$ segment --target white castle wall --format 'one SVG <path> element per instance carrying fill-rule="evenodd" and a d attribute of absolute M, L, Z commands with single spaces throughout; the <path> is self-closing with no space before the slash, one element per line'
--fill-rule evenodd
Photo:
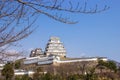
<path fill-rule="evenodd" d="M 93 57 L 89 58 L 91 57 L 86 58 L 82 58 L 69 60 L 60 60 L 60 57 L 56 56 L 52 56 L 48 57 L 41 57 L 43 58 L 39 57 L 35 57 L 27 58 L 24 60 L 24 64 L 31 64 L 35 63 L 39 65 L 51 64 L 56 63 L 68 63 L 75 62 L 88 61 L 98 61 L 96 60 L 100 59 L 104 61 L 107 61 L 107 58 L 103 57 L 99 58 L 100 57 Z"/>

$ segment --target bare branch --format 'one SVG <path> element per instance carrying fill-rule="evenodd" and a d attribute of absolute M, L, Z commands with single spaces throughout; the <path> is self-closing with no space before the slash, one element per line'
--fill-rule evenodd
<path fill-rule="evenodd" d="M 88 2 L 85 2 L 85 4 L 83 0 L 83 5 L 81 5 L 79 0 L 76 0 L 79 2 L 74 3 L 75 0 L 0 0 L 0 48 L 6 45 L 11 44 L 14 42 L 16 42 L 26 37 L 32 33 L 35 29 L 32 25 L 35 21 L 36 20 L 36 16 L 38 17 L 37 13 L 38 14 L 43 14 L 48 17 L 57 21 L 68 24 L 74 24 L 78 22 L 79 21 L 73 20 L 72 21 L 71 17 L 67 17 L 66 14 L 70 14 L 75 13 L 79 14 L 81 13 L 86 14 L 90 14 L 99 13 L 103 11 L 105 11 L 110 8 L 106 5 L 101 8 L 96 4 L 95 4 L 96 6 L 92 8 L 89 8 Z M 18 28 L 18 24 L 23 24 L 20 28 L 20 25 Z M 31 22 L 29 23 L 27 25 L 27 22 Z M 2 51 L 1 48 L 0 50 Z M 26 25 L 28 26 L 25 26 Z"/>

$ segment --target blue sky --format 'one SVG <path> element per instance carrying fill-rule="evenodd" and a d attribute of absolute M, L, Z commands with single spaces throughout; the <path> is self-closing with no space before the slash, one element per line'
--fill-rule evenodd
<path fill-rule="evenodd" d="M 42 15 L 40 15 L 38 19 L 35 23 L 34 26 L 40 26 L 35 30 L 36 31 L 27 38 L 22 40 L 19 44 L 21 44 L 22 45 L 21 50 L 25 50 L 29 52 L 25 54 L 30 54 L 30 50 L 33 49 L 37 48 L 41 48 L 44 50 L 48 41 L 48 40 L 51 36 L 55 36 L 60 37 L 61 41 L 63 42 L 65 47 L 67 51 L 67 56 L 70 57 L 76 57 L 87 56 L 85 57 L 92 56 L 98 56 L 107 57 L 110 59 L 116 60 L 120 62 L 120 4 L 120 0 L 108 0 L 106 4 L 110 6 L 110 9 L 104 12 L 95 14 L 71 14 L 71 19 L 80 21 L 76 24 L 67 24 L 61 23 L 51 19 L 46 16 Z M 15 49 L 17 49 L 16 47 Z"/>

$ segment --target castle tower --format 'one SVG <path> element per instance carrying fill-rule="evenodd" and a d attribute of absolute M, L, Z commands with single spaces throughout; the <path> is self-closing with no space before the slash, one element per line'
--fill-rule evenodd
<path fill-rule="evenodd" d="M 42 49 L 40 48 L 36 48 L 36 49 L 31 51 L 30 57 L 34 57 L 38 56 L 42 57 L 44 55 Z"/>
<path fill-rule="evenodd" d="M 45 49 L 45 53 L 47 56 L 52 55 L 56 55 L 62 57 L 66 57 L 66 51 L 64 47 L 62 42 L 59 41 L 61 40 L 57 37 L 51 37 L 49 40 L 47 45 Z"/>

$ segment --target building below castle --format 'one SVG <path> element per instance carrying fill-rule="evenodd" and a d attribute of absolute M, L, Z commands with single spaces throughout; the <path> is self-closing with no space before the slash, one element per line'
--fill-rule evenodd
<path fill-rule="evenodd" d="M 99 60 L 107 61 L 107 58 L 105 57 L 93 57 L 79 58 L 63 58 L 65 59 L 58 57 L 60 56 L 50 56 L 42 57 L 36 56 L 38 57 L 31 57 L 27 58 L 24 60 L 24 64 L 28 65 L 29 64 L 43 65 L 53 64 L 54 65 L 58 65 L 62 63 L 70 63 L 77 62 L 88 61 L 92 61 L 97 62 Z"/>
<path fill-rule="evenodd" d="M 100 60 L 107 61 L 107 58 L 105 57 L 94 57 L 80 58 L 70 58 L 66 57 L 66 49 L 65 49 L 63 44 L 58 37 L 51 37 L 48 42 L 46 46 L 44 53 L 42 50 L 43 49 L 37 48 L 36 49 L 31 51 L 30 57 L 29 57 L 24 60 L 24 64 L 27 65 L 31 64 L 40 65 L 46 65 L 51 64 L 55 65 L 63 63 L 70 63 L 74 62 L 89 61 L 98 61 L 98 59 Z"/>

